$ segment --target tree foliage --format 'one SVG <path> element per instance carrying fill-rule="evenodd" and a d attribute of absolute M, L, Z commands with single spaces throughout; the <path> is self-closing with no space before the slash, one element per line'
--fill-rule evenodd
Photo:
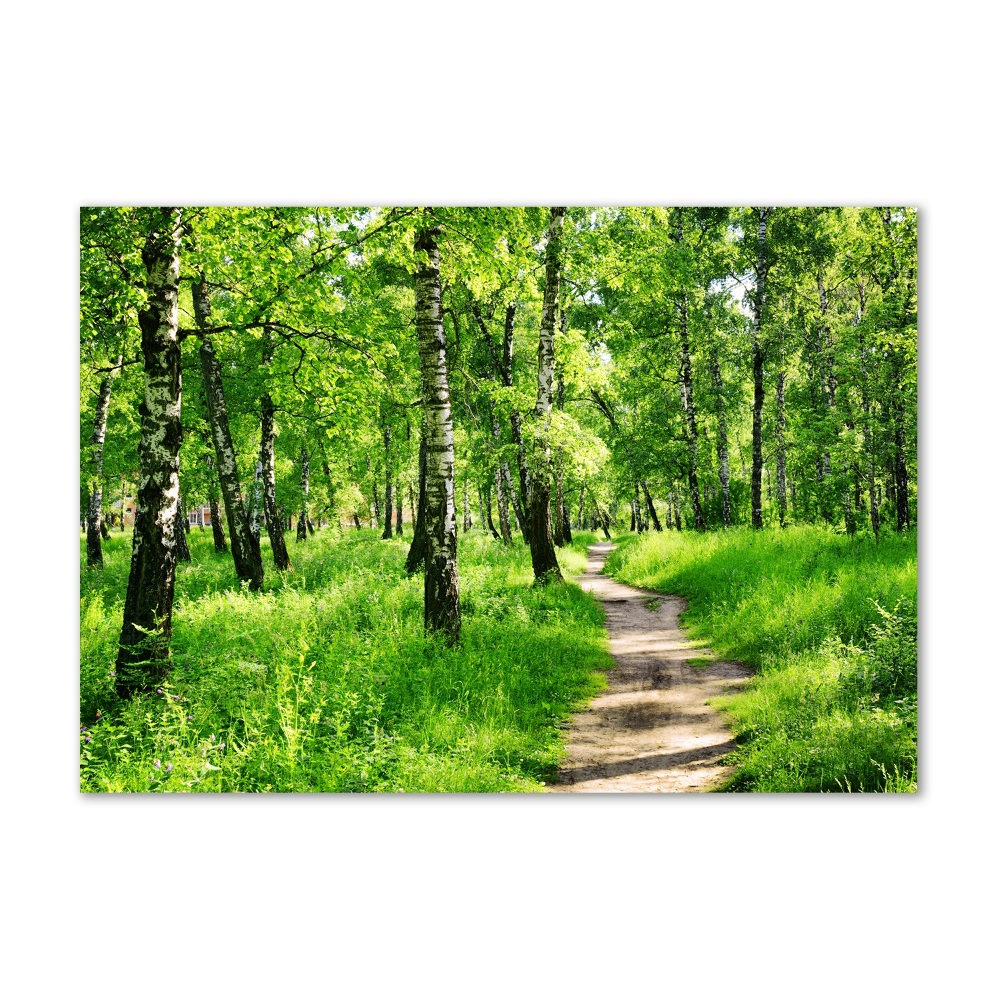
<path fill-rule="evenodd" d="M 669 530 L 821 522 L 848 533 L 910 530 L 917 521 L 917 212 L 907 207 L 822 208 L 578 207 L 567 209 L 559 237 L 559 282 L 553 290 L 549 208 L 416 208 L 347 207 L 188 207 L 180 240 L 179 331 L 182 382 L 180 486 L 187 507 L 208 506 L 220 483 L 200 354 L 207 336 L 218 361 L 242 502 L 250 519 L 258 493 L 263 408 L 273 410 L 274 505 L 283 530 L 298 526 L 349 530 L 383 521 L 387 493 L 411 521 L 420 491 L 419 449 L 424 403 L 414 307 L 417 233 L 435 229 L 440 260 L 440 309 L 454 426 L 454 497 L 459 519 L 493 531 L 503 545 L 527 536 L 534 482 L 550 526 L 632 524 Z M 104 523 L 122 515 L 140 493 L 140 407 L 143 401 L 139 316 L 149 303 L 143 250 L 156 208 L 86 208 L 81 211 L 81 522 L 99 486 Z M 551 407 L 539 407 L 539 331 L 551 319 L 554 345 Z M 112 377 L 100 466 L 93 445 L 102 384 Z M 196 321 L 193 288 L 206 288 L 212 312 L 208 325 Z M 547 258 L 553 314 L 546 318 Z"/>

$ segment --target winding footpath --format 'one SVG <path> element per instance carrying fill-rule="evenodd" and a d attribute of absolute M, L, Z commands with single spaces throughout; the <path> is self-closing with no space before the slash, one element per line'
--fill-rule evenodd
<path fill-rule="evenodd" d="M 603 601 L 615 669 L 608 673 L 608 688 L 569 722 L 568 757 L 548 790 L 552 792 L 672 792 L 711 791 L 730 772 L 718 760 L 736 747 L 720 713 L 706 705 L 706 700 L 737 690 L 751 674 L 742 664 L 716 660 L 709 649 L 692 645 L 678 621 L 685 604 L 682 599 L 629 587 L 601 574 L 612 545 L 609 541 L 589 547 L 587 570 L 578 583 Z"/>

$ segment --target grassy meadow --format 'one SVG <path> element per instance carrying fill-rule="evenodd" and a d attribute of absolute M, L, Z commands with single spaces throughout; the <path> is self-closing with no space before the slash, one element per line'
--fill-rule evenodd
<path fill-rule="evenodd" d="M 84 791 L 357 791 L 488 792 L 541 790 L 560 761 L 564 720 L 604 686 L 609 659 L 600 605 L 571 582 L 543 589 L 533 587 L 529 552 L 519 540 L 507 550 L 477 530 L 459 537 L 463 640 L 454 650 L 423 637 L 423 578 L 402 573 L 409 539 L 381 540 L 377 532 L 324 530 L 291 547 L 293 570 L 283 575 L 268 568 L 264 590 L 256 595 L 235 586 L 230 555 L 214 553 L 210 532 L 193 529 L 188 537 L 193 559 L 178 569 L 173 638 L 174 670 L 163 688 L 122 702 L 114 693 L 113 671 L 131 548 L 131 535 L 115 533 L 104 545 L 105 569 L 81 573 L 81 786 Z M 606 570 L 626 583 L 687 598 L 684 625 L 720 657 L 741 660 L 757 670 L 745 691 L 717 700 L 737 738 L 731 791 L 915 791 L 916 785 L 917 679 L 915 534 L 852 538 L 822 528 L 803 526 L 779 531 L 675 532 L 619 537 Z M 573 547 L 558 551 L 567 579 L 583 569 L 592 534 L 576 533 Z"/>
<path fill-rule="evenodd" d="M 402 571 L 410 538 L 382 541 L 376 531 L 323 529 L 299 545 L 289 540 L 293 570 L 283 575 L 272 570 L 266 536 L 262 541 L 266 568 L 265 589 L 254 595 L 236 586 L 230 555 L 214 553 L 211 532 L 193 529 L 188 536 L 193 562 L 179 565 L 173 623 L 173 673 L 160 690 L 122 701 L 115 696 L 112 676 L 131 552 L 131 535 L 115 533 L 104 545 L 105 569 L 81 572 L 81 789 L 88 792 L 229 791 L 477 792 L 538 791 L 559 762 L 563 720 L 605 684 L 603 671 L 611 666 L 599 605 L 572 583 L 533 589 L 529 552 L 519 540 L 507 550 L 477 531 L 459 536 L 463 641 L 455 650 L 423 639 L 423 576 L 407 578 Z M 582 572 L 592 535 L 583 534 L 558 554 L 565 573 Z"/>
<path fill-rule="evenodd" d="M 757 669 L 746 691 L 712 702 L 726 713 L 740 746 L 732 761 L 738 766 L 728 789 L 752 791 L 916 791 L 917 718 L 916 533 L 884 534 L 878 545 L 870 536 L 849 537 L 814 525 L 754 532 L 750 528 L 703 534 L 667 532 L 617 539 L 620 547 L 611 554 L 605 571 L 632 585 L 685 597 L 689 606 L 681 622 L 723 658 L 740 660 Z"/>

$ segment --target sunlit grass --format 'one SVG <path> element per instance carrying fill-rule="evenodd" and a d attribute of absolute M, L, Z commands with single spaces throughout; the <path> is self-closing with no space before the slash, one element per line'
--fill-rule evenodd
<path fill-rule="evenodd" d="M 537 791 L 562 754 L 560 721 L 604 685 L 602 670 L 610 665 L 599 606 L 573 583 L 534 588 L 528 551 L 519 541 L 508 549 L 476 532 L 461 536 L 459 560 L 464 641 L 454 650 L 423 637 L 423 579 L 402 574 L 408 544 L 401 540 L 382 541 L 376 532 L 332 529 L 290 546 L 293 570 L 281 576 L 268 566 L 263 592 L 252 594 L 236 585 L 230 556 L 214 554 L 210 533 L 190 532 L 192 562 L 179 568 L 174 617 L 172 676 L 160 691 L 119 702 L 111 679 L 128 570 L 130 537 L 118 535 L 105 545 L 105 569 L 82 574 L 81 626 L 81 786 L 87 791 Z M 558 553 L 565 571 L 583 572 L 589 536 L 580 534 L 573 547 Z"/>
<path fill-rule="evenodd" d="M 742 660 L 758 670 L 745 691 L 714 702 L 725 711 L 741 746 L 731 787 L 740 791 L 913 791 L 916 787 L 916 535 L 885 534 L 878 545 L 869 537 L 850 538 L 822 528 L 804 527 L 756 532 L 747 529 L 707 534 L 669 532 L 624 539 L 608 561 L 608 571 L 629 584 L 686 597 L 689 607 L 682 620 L 695 639 L 703 639 L 721 657 Z"/>

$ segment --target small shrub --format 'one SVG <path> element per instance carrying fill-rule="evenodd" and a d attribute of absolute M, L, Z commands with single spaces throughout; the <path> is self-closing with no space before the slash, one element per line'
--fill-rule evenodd
<path fill-rule="evenodd" d="M 876 601 L 872 602 L 880 617 L 869 625 L 867 642 L 861 651 L 854 650 L 855 658 L 859 661 L 841 675 L 841 688 L 847 696 L 875 702 L 891 699 L 901 704 L 916 698 L 917 691 L 917 622 L 909 603 L 901 598 L 889 612 Z"/>

